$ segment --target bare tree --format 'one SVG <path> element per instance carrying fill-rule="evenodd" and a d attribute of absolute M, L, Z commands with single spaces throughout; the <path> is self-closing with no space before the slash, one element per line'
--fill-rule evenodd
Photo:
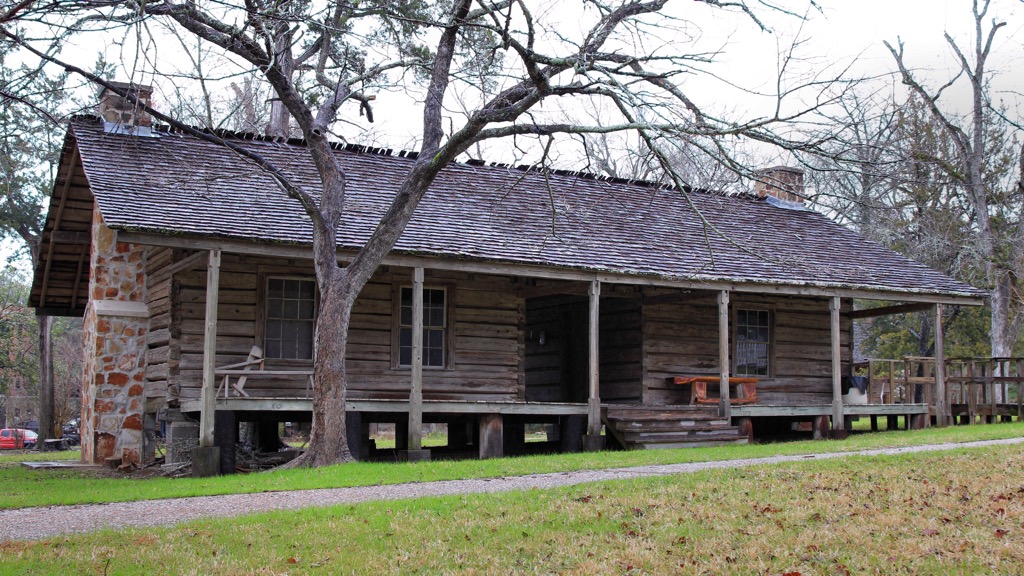
<path fill-rule="evenodd" d="M 0 236 L 21 240 L 24 250 L 34 262 L 40 246 L 45 215 L 44 207 L 55 173 L 56 163 L 62 142 L 58 134 L 46 128 L 68 103 L 64 88 L 66 77 L 62 74 L 52 76 L 37 67 L 8 65 L 13 46 L 7 43 L 0 46 L 0 181 Z M 53 396 L 52 317 L 40 315 L 37 346 L 38 354 L 31 355 L 38 360 L 39 405 L 38 409 L 39 433 L 45 439 L 53 438 L 56 433 Z"/>
<path fill-rule="evenodd" d="M 571 7 L 558 7 L 575 15 L 571 28 L 547 20 L 556 9 L 553 4 L 540 10 L 521 0 L 428 2 L 414 0 L 317 3 L 293 0 L 248 0 L 244 3 L 160 0 L 147 2 L 83 1 L 57 4 L 68 12 L 87 5 L 91 13 L 66 27 L 77 31 L 97 22 L 144 26 L 154 20 L 168 23 L 260 72 L 274 90 L 269 135 L 284 137 L 297 130 L 306 142 L 322 184 L 318 191 L 300 188 L 272 163 L 236 142 L 223 140 L 151 109 L 155 117 L 205 139 L 225 145 L 269 173 L 286 194 L 300 202 L 313 225 L 313 262 L 321 297 L 315 340 L 313 423 L 309 447 L 296 465 L 323 465 L 351 459 L 345 436 L 346 369 L 344 360 L 351 309 L 358 293 L 396 242 L 439 170 L 478 144 L 499 139 L 538 140 L 544 150 L 563 135 L 632 132 L 648 147 L 670 182 L 682 189 L 685 182 L 674 169 L 661 138 L 701 138 L 710 141 L 737 136 L 793 148 L 806 145 L 779 135 L 772 127 L 796 120 L 834 99 L 835 79 L 812 78 L 779 91 L 775 98 L 794 97 L 814 104 L 796 109 L 777 104 L 772 112 L 749 121 L 721 118 L 699 107 L 682 89 L 680 71 L 694 72 L 685 43 L 674 42 L 684 14 L 695 9 L 737 12 L 763 31 L 757 10 L 785 11 L 771 4 L 708 0 L 683 6 L 663 0 L 582 1 Z M 372 236 L 346 266 L 338 266 L 335 232 L 346 213 L 347 174 L 333 154 L 329 137 L 344 117 L 343 106 L 350 103 L 371 122 L 373 91 L 399 78 L 422 81 L 422 126 L 417 157 Z M 604 100 L 619 116 L 606 125 L 558 121 L 558 103 L 591 99 Z M 40 58 L 63 65 L 69 71 L 83 74 L 5 27 L 0 34 Z M 446 108 L 453 85 L 463 90 L 464 113 L 450 114 Z"/>
<path fill-rule="evenodd" d="M 1020 213 L 1020 186 L 1015 190 L 986 171 L 986 161 L 992 152 L 992 124 L 999 120 L 989 95 L 987 65 L 997 33 L 1006 23 L 994 19 L 986 25 L 990 0 L 974 0 L 972 12 L 974 24 L 974 46 L 966 53 L 948 33 L 944 36 L 959 65 L 958 74 L 938 88 L 930 89 L 906 63 L 902 40 L 895 45 L 885 42 L 901 73 L 903 82 L 923 104 L 952 141 L 955 157 L 941 164 L 946 173 L 962 187 L 975 230 L 975 243 L 984 268 L 985 281 L 990 291 L 991 309 L 990 338 L 992 356 L 1009 356 L 1024 324 L 1024 301 L 1021 297 L 1021 280 L 1024 276 L 1024 264 L 1021 241 L 1024 222 Z M 966 78 L 971 91 L 971 108 L 964 121 L 940 107 L 940 97 L 962 78 Z"/>

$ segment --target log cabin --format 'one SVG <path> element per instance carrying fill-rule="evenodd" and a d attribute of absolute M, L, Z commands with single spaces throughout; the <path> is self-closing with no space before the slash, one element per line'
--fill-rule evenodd
<path fill-rule="evenodd" d="M 372 456 L 369 423 L 395 422 L 406 458 L 426 457 L 417 432 L 422 421 L 448 423 L 449 447 L 487 457 L 523 451 L 526 424 L 547 424 L 552 443 L 565 450 L 675 446 L 746 441 L 762 418 L 815 423 L 824 430 L 856 415 L 943 416 L 941 403 L 844 403 L 840 381 L 852 371 L 851 328 L 854 319 L 878 314 L 980 304 L 984 293 L 864 238 L 801 203 L 801 171 L 785 168 L 766 170 L 754 193 L 733 195 L 523 166 L 491 164 L 471 160 L 444 168 L 403 234 L 355 303 L 347 353 L 349 438 L 360 456 Z M 35 270 L 30 304 L 41 314 L 81 316 L 85 323 L 82 423 L 83 461 L 100 462 L 113 458 L 131 466 L 154 458 L 154 434 L 161 428 L 175 447 L 203 441 L 233 447 L 240 422 L 275 431 L 278 422 L 309 419 L 317 293 L 311 258 L 311 224 L 297 201 L 287 198 L 267 175 L 226 148 L 158 125 L 110 91 L 103 91 L 98 114 L 70 121 Z M 339 143 L 336 155 L 347 174 L 346 221 L 338 232 L 338 259 L 343 265 L 369 237 L 416 155 Z M 302 141 L 222 133 L 273 162 L 302 188 L 317 191 L 318 177 Z M 868 310 L 854 310 L 854 299 L 888 303 Z"/>

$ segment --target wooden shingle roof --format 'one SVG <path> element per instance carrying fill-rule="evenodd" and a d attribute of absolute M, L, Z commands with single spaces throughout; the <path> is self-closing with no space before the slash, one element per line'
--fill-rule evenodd
<path fill-rule="evenodd" d="M 756 197 L 690 192 L 563 173 L 551 173 L 475 163 L 456 163 L 444 168 L 425 197 L 395 248 L 396 253 L 694 281 L 748 283 L 955 296 L 978 299 L 984 293 L 864 238 L 813 210 L 788 210 Z M 68 139 L 77 145 L 85 177 L 106 224 L 114 229 L 168 235 L 310 245 L 312 226 L 297 201 L 287 198 L 266 174 L 225 148 L 179 132 L 158 132 L 148 137 L 106 133 L 98 119 L 81 118 L 72 122 Z M 337 233 L 340 250 L 356 250 L 368 237 L 414 161 L 413 157 L 339 149 L 336 154 L 348 177 L 346 220 Z M 299 144 L 253 139 L 240 141 L 276 165 L 315 196 L 319 182 L 308 151 Z"/>

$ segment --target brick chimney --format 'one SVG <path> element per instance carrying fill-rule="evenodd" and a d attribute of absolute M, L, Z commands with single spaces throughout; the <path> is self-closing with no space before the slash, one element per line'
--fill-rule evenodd
<path fill-rule="evenodd" d="M 98 114 L 104 121 L 124 126 L 149 128 L 152 124 L 152 117 L 142 108 L 129 99 L 121 96 L 109 88 L 104 87 L 99 94 Z M 111 82 L 111 84 L 119 89 L 127 91 L 137 98 L 141 104 L 149 106 L 153 90 L 152 86 L 141 85 L 119 82 Z"/>
<path fill-rule="evenodd" d="M 756 176 L 754 191 L 759 197 L 771 196 L 787 202 L 800 203 L 804 202 L 803 194 L 804 188 L 803 184 L 804 174 L 801 169 L 782 166 L 777 166 L 757 171 Z"/>

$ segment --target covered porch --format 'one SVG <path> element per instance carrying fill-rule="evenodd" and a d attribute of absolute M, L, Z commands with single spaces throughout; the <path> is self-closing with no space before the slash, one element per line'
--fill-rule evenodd
<path fill-rule="evenodd" d="M 387 263 L 398 277 L 408 274 L 410 337 L 406 387 L 350 393 L 347 408 L 361 429 L 350 431 L 354 442 L 365 444 L 365 428 L 371 421 L 397 424 L 403 453 L 410 458 L 428 458 L 419 431 L 425 422 L 454 423 L 455 443 L 471 447 L 480 458 L 502 456 L 519 443 L 525 423 L 551 424 L 562 450 L 599 449 L 610 443 L 626 448 L 694 445 L 750 440 L 759 434 L 752 424 L 763 417 L 813 422 L 816 436 L 843 435 L 850 417 L 901 417 L 914 425 L 947 424 L 952 406 L 932 399 L 946 397 L 944 370 L 932 370 L 927 396 L 885 400 L 882 396 L 857 403 L 844 398 L 843 379 L 855 374 L 850 342 L 853 319 L 928 309 L 940 319 L 944 303 L 975 303 L 973 299 L 780 286 L 678 281 L 461 262 L 428 261 L 411 257 L 390 257 Z M 431 272 L 465 273 L 470 278 L 498 278 L 507 287 L 500 297 L 510 312 L 518 309 L 519 323 L 491 330 L 487 346 L 476 345 L 469 331 L 452 330 L 451 342 L 472 350 L 473 363 L 514 350 L 520 384 L 518 392 L 481 400 L 460 394 L 458 386 L 475 387 L 473 380 L 455 379 L 445 393 L 424 393 L 424 356 L 430 353 L 424 314 L 424 291 L 430 289 Z M 206 279 L 201 393 L 198 398 L 181 398 L 180 411 L 199 413 L 201 445 L 213 446 L 217 412 L 231 412 L 242 418 L 258 412 L 309 414 L 312 391 L 309 369 L 293 369 L 296 386 L 260 392 L 260 378 L 248 384 L 253 397 L 235 396 L 222 380 L 223 350 L 218 350 L 221 249 L 193 253 L 179 271 L 206 261 Z M 675 378 L 706 380 L 705 397 L 699 404 L 681 388 L 665 381 Z M 853 298 L 898 298 L 899 304 L 854 311 Z M 747 385 L 716 390 L 713 381 L 749 381 Z M 469 292 L 452 283 L 455 304 Z M 941 332 L 935 346 L 942 358 Z"/>

